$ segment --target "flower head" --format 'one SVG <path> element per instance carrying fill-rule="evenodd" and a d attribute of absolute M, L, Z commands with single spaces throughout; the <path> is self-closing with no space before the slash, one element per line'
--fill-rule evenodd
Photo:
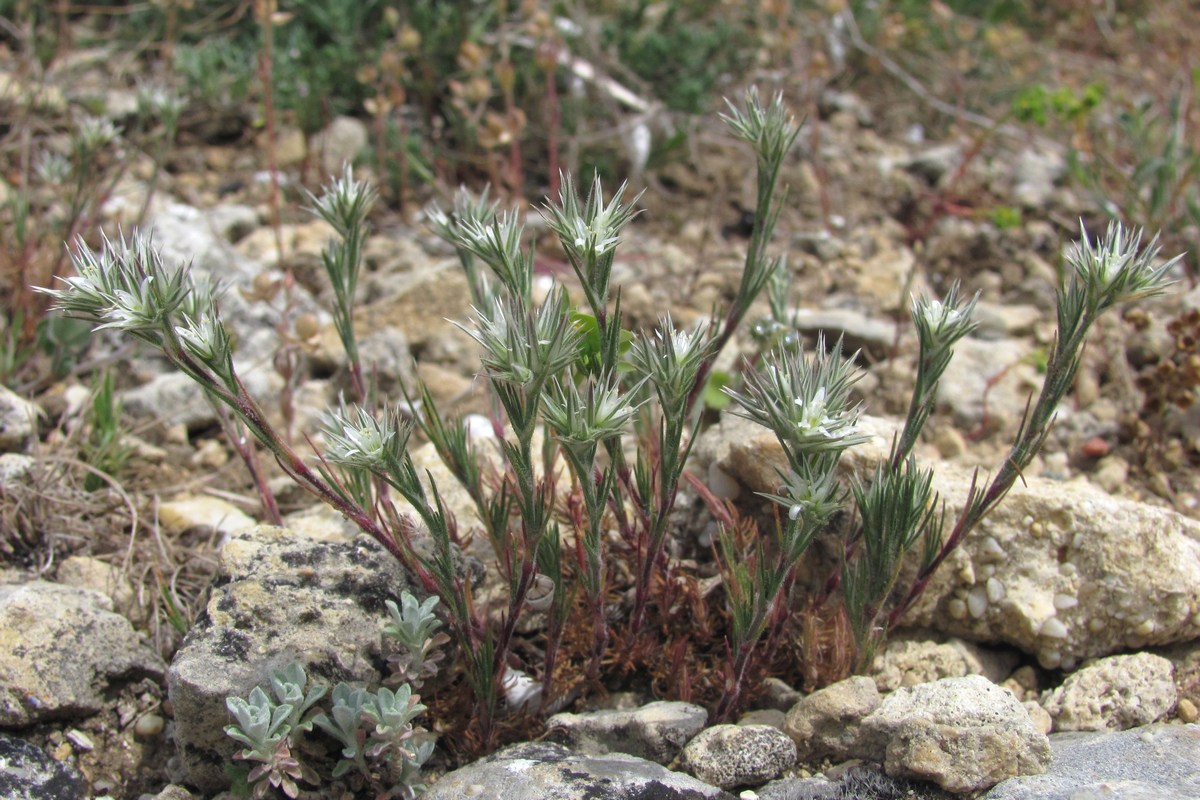
<path fill-rule="evenodd" d="M 695 382 L 700 369 L 708 355 L 712 342 L 708 324 L 702 323 L 690 331 L 677 329 L 668 314 L 663 320 L 658 331 L 652 336 L 643 336 L 635 342 L 630 352 L 630 358 L 636 372 L 647 378 L 654 386 L 664 407 L 673 408 L 685 401 Z"/>
<path fill-rule="evenodd" d="M 386 412 L 381 419 L 359 405 L 348 409 L 343 402 L 337 411 L 328 412 L 323 419 L 324 432 L 328 443 L 325 452 L 325 457 L 330 461 L 348 466 L 384 472 L 399 462 L 406 446 L 410 427 L 405 423 L 400 422 L 397 412 Z"/>
<path fill-rule="evenodd" d="M 1128 229 L 1116 221 L 1110 223 L 1103 237 L 1093 244 L 1081 222 L 1081 237 L 1067 249 L 1066 258 L 1081 283 L 1089 303 L 1094 308 L 1103 309 L 1119 303 L 1161 294 L 1171 282 L 1166 276 L 1182 258 L 1181 254 L 1161 264 L 1157 264 L 1159 249 L 1157 236 L 1142 248 L 1142 229 Z"/>
<path fill-rule="evenodd" d="M 978 293 L 967 302 L 961 300 L 959 287 L 956 282 L 946 294 L 943 301 L 923 295 L 912 299 L 910 314 L 917 329 L 922 348 L 929 351 L 946 350 L 977 327 L 972 317 L 978 300 Z"/>
<path fill-rule="evenodd" d="M 740 406 L 738 413 L 773 430 L 794 466 L 804 462 L 808 455 L 839 451 L 866 440 L 858 431 L 857 422 L 861 407 L 850 402 L 849 391 L 858 377 L 851 358 L 842 357 L 840 343 L 827 352 L 821 338 L 814 353 L 775 351 L 768 355 L 761 371 L 747 375 L 744 392 L 725 390 Z"/>

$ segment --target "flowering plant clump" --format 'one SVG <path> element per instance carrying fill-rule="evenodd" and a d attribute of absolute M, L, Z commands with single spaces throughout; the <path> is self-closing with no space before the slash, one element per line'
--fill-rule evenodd
<path fill-rule="evenodd" d="M 1170 263 L 1157 265 L 1155 248 L 1140 249 L 1140 236 L 1115 226 L 1093 245 L 1087 238 L 1070 253 L 1071 282 L 1058 296 L 1059 333 L 1039 397 L 1033 402 L 1010 453 L 985 488 L 978 480 L 948 532 L 930 472 L 912 457 L 956 343 L 972 331 L 974 303 L 952 288 L 943 298 L 915 297 L 910 310 L 919 348 L 916 381 L 904 423 L 888 457 L 872 475 L 846 481 L 837 472 L 843 452 L 869 439 L 860 427 L 856 357 L 822 338 L 806 349 L 793 334 L 763 338 L 765 351 L 726 393 L 739 414 L 773 431 L 786 458 L 772 493 L 776 524 L 765 532 L 718 501 L 684 469 L 701 423 L 700 399 L 719 354 L 766 287 L 776 327 L 784 324 L 786 263 L 767 252 L 781 206 L 776 185 L 798 129 L 778 97 L 766 104 L 753 92 L 725 119 L 756 154 L 759 201 L 739 288 L 726 312 L 683 331 L 666 314 L 653 332 L 638 335 L 623 329 L 620 296 L 610 282 L 623 231 L 637 213 L 623 186 L 606 203 L 598 178 L 582 198 L 570 177 L 544 214 L 581 287 L 587 308 L 575 308 L 565 287 L 557 286 L 538 304 L 533 297 L 534 252 L 518 215 L 460 191 L 452 212 L 429 208 L 429 227 L 455 247 L 471 288 L 475 318 L 463 326 L 480 347 L 482 372 L 492 399 L 495 460 L 486 464 L 468 420 L 443 416 L 423 384 L 393 408 L 379 402 L 358 359 L 353 327 L 354 291 L 373 191 L 347 171 L 312 205 L 339 233 L 324 257 L 336 297 L 335 323 L 351 361 L 352 405 L 343 403 L 323 419 L 325 448 L 316 460 L 303 458 L 273 429 L 241 383 L 212 289 L 193 285 L 185 270 L 170 271 L 142 237 L 75 252 L 76 276 L 48 292 L 64 312 L 134 336 L 154 346 L 240 420 L 290 477 L 352 520 L 399 559 L 433 601 L 401 598 L 386 633 L 405 646 L 393 665 L 402 680 L 469 689 L 444 694 L 463 719 L 445 724 L 465 747 L 488 751 L 515 714 L 551 714 L 589 691 L 609 689 L 634 672 L 672 686 L 681 696 L 702 689 L 720 720 L 734 716 L 800 613 L 832 606 L 846 619 L 859 669 L 962 538 L 1004 495 L 1044 441 L 1056 406 L 1071 386 L 1088 329 L 1112 305 L 1162 292 Z M 412 694 L 335 690 L 333 711 L 316 723 L 344 744 L 342 773 L 373 775 L 365 758 L 391 752 L 416 764 L 425 751 L 406 727 L 418 706 Z M 428 439 L 472 501 L 474 524 L 486 534 L 503 591 L 485 602 L 461 561 L 464 536 L 437 483 L 415 465 L 407 447 L 415 429 Z M 719 594 L 702 589 L 696 553 L 677 528 L 677 499 L 685 479 L 704 495 L 721 524 L 708 574 L 721 580 Z M 796 581 L 802 559 L 817 536 L 842 531 L 846 537 L 838 569 L 818 597 L 803 597 Z M 902 565 L 911 553 L 918 563 L 914 581 L 901 585 Z M 436 653 L 447 638 L 455 659 L 442 669 Z M 290 765 L 281 760 L 269 774 L 295 782 Z M 351 729 L 369 717 L 375 732 L 363 737 Z"/>

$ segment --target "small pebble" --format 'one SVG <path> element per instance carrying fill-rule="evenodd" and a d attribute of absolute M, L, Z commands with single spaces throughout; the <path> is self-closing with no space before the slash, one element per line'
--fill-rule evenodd
<path fill-rule="evenodd" d="M 958 430 L 949 426 L 938 427 L 934 436 L 934 444 L 940 456 L 945 459 L 950 460 L 963 455 L 967 450 L 966 440 Z"/>
<path fill-rule="evenodd" d="M 1108 454 L 1111 448 L 1108 442 L 1104 438 L 1096 436 L 1083 443 L 1081 447 L 1081 452 L 1085 457 L 1095 459 L 1100 458 Z"/>
<path fill-rule="evenodd" d="M 90 738 L 83 732 L 77 729 L 70 729 L 65 733 L 66 738 L 80 750 L 85 751 L 90 751 L 94 749 L 94 744 Z"/>
<path fill-rule="evenodd" d="M 142 739 L 146 739 L 158 736 L 162 733 L 165 723 L 163 717 L 157 714 L 151 713 L 139 718 L 134 725 L 134 732 L 135 736 Z"/>
<path fill-rule="evenodd" d="M 1179 718 L 1182 722 L 1189 723 L 1196 722 L 1200 715 L 1195 704 L 1189 698 L 1183 698 L 1178 701 L 1177 708 L 1177 713 Z"/>

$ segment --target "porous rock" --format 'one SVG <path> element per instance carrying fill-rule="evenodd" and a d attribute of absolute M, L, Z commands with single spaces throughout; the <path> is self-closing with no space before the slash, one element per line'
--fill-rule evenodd
<path fill-rule="evenodd" d="M 237 748 L 222 730 L 229 720 L 224 700 L 230 696 L 246 697 L 255 686 L 267 684 L 270 673 L 298 659 L 311 675 L 331 684 L 341 680 L 371 684 L 379 683 L 381 629 L 386 619 L 385 600 L 396 599 L 409 585 L 404 571 L 392 556 L 365 535 L 344 543 L 319 541 L 292 535 L 287 529 L 264 526 L 234 537 L 224 546 L 209 602 L 176 655 L 168 672 L 168 693 L 175 710 L 177 746 L 186 782 L 208 792 L 229 785 L 224 769 Z"/>
<path fill-rule="evenodd" d="M 625 754 L 583 755 L 561 745 L 547 742 L 514 745 L 441 777 L 423 796 L 424 800 L 589 800 L 601 798 L 611 800 L 734 800 L 732 795 L 687 775 L 671 771 L 656 763 Z"/>
<path fill-rule="evenodd" d="M 40 581 L 0 587 L 0 726 L 17 728 L 48 720 L 84 717 L 98 712 L 106 705 L 105 693 L 112 682 L 146 677 L 161 678 L 164 667 L 158 655 L 139 637 L 126 618 L 113 612 L 112 600 L 99 592 Z"/>
<path fill-rule="evenodd" d="M 0 734 L 0 797 L 11 800 L 81 800 L 88 796 L 83 778 L 69 763 L 57 761 L 40 748 L 21 738 Z"/>
<path fill-rule="evenodd" d="M 1159 724 L 1117 732 L 1074 732 L 1053 734 L 1048 738 L 1054 756 L 1045 774 L 1013 778 L 1002 782 L 983 795 L 979 800 L 1166 800 L 1200 800 L 1200 726 Z"/>
<path fill-rule="evenodd" d="M 743 786 L 755 786 L 777 777 L 785 770 L 793 766 L 796 760 L 796 745 L 789 736 L 775 727 L 764 725 L 725 725 L 713 726 L 700 732 L 683 748 L 681 761 L 684 768 L 700 780 L 724 789 Z"/>
<path fill-rule="evenodd" d="M 104 594 L 112 601 L 114 609 L 134 621 L 139 621 L 142 616 L 133 587 L 120 569 L 113 565 L 89 556 L 76 555 L 68 557 L 60 563 L 56 576 L 58 582 L 65 585 L 88 589 Z"/>
<path fill-rule="evenodd" d="M 1007 778 L 1044 772 L 1051 753 L 1047 737 L 1036 728 L 1026 710 L 1012 693 L 979 676 L 945 679 L 898 690 L 885 697 L 876 710 L 862 721 L 860 744 L 867 759 L 883 763 L 889 775 L 932 781 L 950 792 L 961 793 L 986 789 Z"/>
<path fill-rule="evenodd" d="M 1177 696 L 1173 665 L 1168 659 L 1148 653 L 1104 657 L 1088 664 L 1066 678 L 1062 685 L 1043 694 L 1042 705 L 1055 721 L 1055 729 L 1059 731 L 1104 731 L 1123 730 L 1159 721 L 1175 707 Z"/>
<path fill-rule="evenodd" d="M 1016 653 L 989 650 L 956 638 L 941 642 L 910 638 L 893 638 L 874 662 L 870 673 L 880 692 L 889 692 L 903 686 L 913 686 L 948 677 L 961 677 L 974 674 L 981 675 L 998 684 L 1010 674 L 1017 661 Z"/>
<path fill-rule="evenodd" d="M 837 761 L 861 757 L 863 752 L 860 741 L 860 723 L 880 705 L 880 695 L 873 680 L 864 676 L 854 676 L 807 695 L 788 712 L 783 731 L 797 744 L 797 754 L 800 761 L 810 763 L 825 758 Z"/>
<path fill-rule="evenodd" d="M 1036 656 L 1044 668 L 1069 668 L 1085 660 L 1144 647 L 1190 641 L 1200 635 L 1200 523 L 1172 511 L 1112 496 L 1086 481 L 1061 483 L 1030 477 L 1016 486 L 935 573 L 929 585 L 901 622 L 983 642 L 1008 643 Z M 935 474 L 936 487 L 950 504 L 965 498 L 970 475 L 950 465 L 940 465 Z"/>
<path fill-rule="evenodd" d="M 628 754 L 663 764 L 672 761 L 687 742 L 704 728 L 708 715 L 703 707 L 689 703 L 674 701 L 656 701 L 632 710 L 603 710 L 580 713 L 561 713 L 548 718 L 546 725 L 551 737 L 586 755 L 599 755 L 616 752 Z"/>

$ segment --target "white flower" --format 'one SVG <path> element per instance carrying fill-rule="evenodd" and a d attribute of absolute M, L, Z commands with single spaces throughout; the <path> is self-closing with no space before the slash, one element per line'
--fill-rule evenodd
<path fill-rule="evenodd" d="M 340 411 L 327 414 L 324 422 L 329 443 L 325 455 L 330 461 L 372 469 L 385 467 L 390 446 L 397 433 L 387 417 L 381 422 L 360 406 L 351 413 L 343 407 Z"/>
<path fill-rule="evenodd" d="M 222 342 L 227 342 L 220 322 L 214 316 L 206 315 L 198 319 L 187 319 L 187 326 L 177 326 L 174 330 L 182 341 L 184 347 L 192 356 L 205 363 L 212 364 L 224 360 L 227 351 Z"/>
<path fill-rule="evenodd" d="M 956 324 L 963 316 L 963 312 L 950 306 L 944 305 L 940 300 L 930 300 L 921 306 L 921 312 L 930 327 L 937 330 Z"/>
<path fill-rule="evenodd" d="M 118 328 L 132 331 L 155 326 L 162 315 L 162 310 L 152 290 L 153 276 L 145 276 L 136 287 L 136 292 L 117 288 L 111 295 L 111 307 L 104 311 L 103 316 L 111 321 L 97 326 L 97 330 L 104 328 Z"/>
<path fill-rule="evenodd" d="M 806 404 L 802 398 L 796 398 L 794 403 L 802 409 L 801 417 L 797 422 L 797 427 L 802 435 L 818 435 L 830 437 L 831 434 L 827 426 L 836 424 L 836 420 L 826 415 L 827 407 L 825 402 L 826 390 L 822 385 L 817 391 L 811 401 Z"/>

